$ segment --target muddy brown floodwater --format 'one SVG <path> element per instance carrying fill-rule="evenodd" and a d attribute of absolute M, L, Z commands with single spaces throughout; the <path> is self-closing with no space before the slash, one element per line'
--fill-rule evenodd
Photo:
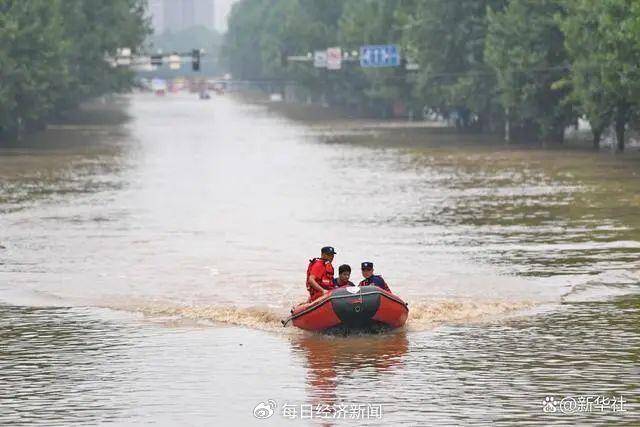
<path fill-rule="evenodd" d="M 640 263 L 640 157 L 633 153 L 621 156 L 578 150 L 537 150 L 432 130 L 345 120 L 293 121 L 269 109 L 220 96 L 205 102 L 185 93 L 160 98 L 139 93 L 90 108 L 71 123 L 59 124 L 18 144 L 0 145 L 0 276 L 0 425 L 52 425 L 155 422 L 165 425 L 354 425 L 494 425 L 532 424 L 603 425 L 640 423 Z M 352 264 L 356 281 L 359 262 L 371 259 L 394 291 L 409 302 L 410 317 L 405 330 L 377 336 L 331 337 L 304 333 L 278 324 L 292 305 L 305 297 L 304 277 L 307 261 L 328 243 L 338 248 L 334 265 Z M 320 405 L 342 410 L 327 420 L 307 411 Z M 275 411 L 268 419 L 257 419 L 253 411 L 258 405 Z"/>

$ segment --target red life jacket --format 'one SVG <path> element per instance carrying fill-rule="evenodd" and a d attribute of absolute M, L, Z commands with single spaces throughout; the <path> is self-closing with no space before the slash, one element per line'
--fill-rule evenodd
<path fill-rule="evenodd" d="M 324 268 L 324 272 L 321 277 L 316 277 L 316 281 L 317 281 L 319 285 L 328 290 L 334 287 L 333 281 L 334 275 L 334 270 L 332 264 L 328 261 L 321 258 L 314 258 L 309 260 L 309 264 L 307 269 L 306 278 L 306 285 L 309 292 L 313 294 L 318 291 L 309 285 L 309 277 L 311 273 L 312 268 L 317 263 L 321 263 Z"/>

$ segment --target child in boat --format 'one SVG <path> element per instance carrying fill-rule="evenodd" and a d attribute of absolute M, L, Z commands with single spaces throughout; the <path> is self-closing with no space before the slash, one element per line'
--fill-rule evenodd
<path fill-rule="evenodd" d="M 338 273 L 339 273 L 338 277 L 333 279 L 334 287 L 355 286 L 352 282 L 349 281 L 350 276 L 351 272 L 351 266 L 344 264 L 339 266 Z"/>
<path fill-rule="evenodd" d="M 359 286 L 367 286 L 372 285 L 377 286 L 382 289 L 388 292 L 391 292 L 389 287 L 383 278 L 379 275 L 373 275 L 373 262 L 362 262 L 361 266 L 362 274 L 364 278 L 359 284 Z"/>

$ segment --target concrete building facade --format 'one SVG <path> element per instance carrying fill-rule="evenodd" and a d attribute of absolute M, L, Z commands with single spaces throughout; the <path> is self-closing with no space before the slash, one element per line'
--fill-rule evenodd
<path fill-rule="evenodd" d="M 154 33 L 159 34 L 169 30 L 173 32 L 180 31 L 195 26 L 203 26 L 210 29 L 215 29 L 215 0 L 149 0 L 149 11 L 154 29 Z"/>

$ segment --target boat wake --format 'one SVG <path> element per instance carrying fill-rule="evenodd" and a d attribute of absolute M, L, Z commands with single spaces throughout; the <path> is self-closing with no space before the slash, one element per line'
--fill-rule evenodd
<path fill-rule="evenodd" d="M 289 310 L 263 307 L 241 307 L 230 305 L 182 305 L 170 302 L 147 301 L 138 303 L 128 302 L 124 303 L 104 305 L 100 307 L 142 314 L 147 319 L 161 323 L 175 324 L 186 323 L 209 324 L 223 324 L 281 333 L 292 333 L 299 330 L 292 327 L 282 328 L 281 320 L 289 316 Z M 405 328 L 409 331 L 419 331 L 432 329 L 442 325 L 472 323 L 495 320 L 533 307 L 535 304 L 531 302 L 485 301 L 466 301 L 449 299 L 451 300 L 409 301 L 409 315 Z"/>
<path fill-rule="evenodd" d="M 460 324 L 493 321 L 533 308 L 537 303 L 529 301 L 472 301 L 448 299 L 444 300 L 409 302 L 409 315 L 406 326 L 408 331 L 418 331 L 432 329 L 438 326 L 449 324 Z"/>
<path fill-rule="evenodd" d="M 224 324 L 268 331 L 279 331 L 283 329 L 281 321 L 285 314 L 267 308 L 255 307 L 243 307 L 219 305 L 183 305 L 160 302 L 138 304 L 134 303 L 120 304 L 109 304 L 106 308 L 142 314 L 145 318 L 162 323 L 178 324 L 182 323 L 215 324 Z"/>

